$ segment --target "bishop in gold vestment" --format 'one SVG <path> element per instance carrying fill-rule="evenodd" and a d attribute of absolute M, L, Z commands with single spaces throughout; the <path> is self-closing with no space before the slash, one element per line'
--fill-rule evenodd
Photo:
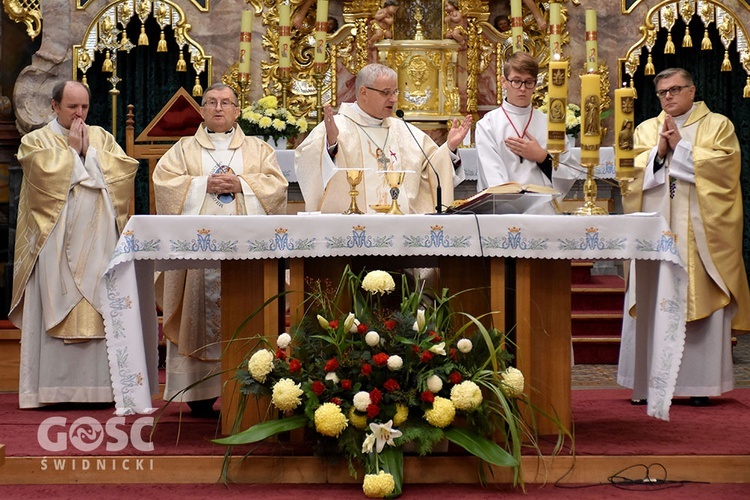
<path fill-rule="evenodd" d="M 99 297 L 104 270 L 126 221 L 138 162 L 126 156 L 111 134 L 99 127 L 84 125 L 89 103 L 88 90 L 76 81 L 56 86 L 52 103 L 58 117 L 46 126 L 24 136 L 17 156 L 24 174 L 20 193 L 16 237 L 13 294 L 9 318 L 21 331 L 21 359 L 19 401 L 21 408 L 32 408 L 59 402 L 112 402 L 113 398 Z"/>

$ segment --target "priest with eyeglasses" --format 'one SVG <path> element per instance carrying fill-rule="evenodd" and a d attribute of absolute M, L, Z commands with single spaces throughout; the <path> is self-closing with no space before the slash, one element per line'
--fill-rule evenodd
<path fill-rule="evenodd" d="M 425 133 L 393 115 L 398 98 L 397 72 L 383 65 L 372 63 L 362 68 L 355 79 L 356 102 L 342 104 L 337 115 L 330 106 L 325 106 L 323 119 L 297 148 L 295 155 L 295 171 L 305 202 L 306 212 L 342 213 L 349 207 L 350 201 L 346 169 L 364 169 L 363 179 L 358 188 L 360 192 L 358 204 L 361 209 L 373 214 L 373 206 L 385 206 L 391 202 L 387 176 L 378 172 L 393 170 L 410 171 L 404 177 L 398 202 L 403 213 L 430 213 L 435 211 L 438 198 L 437 187 L 442 186 L 442 204 L 446 206 L 453 202 L 453 187 L 463 180 L 464 174 L 457 151 L 471 127 L 471 115 L 461 121 L 455 118 L 445 144 L 439 146 Z"/>

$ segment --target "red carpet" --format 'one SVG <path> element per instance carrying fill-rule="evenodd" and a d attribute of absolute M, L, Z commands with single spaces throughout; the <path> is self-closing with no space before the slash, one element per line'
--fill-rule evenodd
<path fill-rule="evenodd" d="M 629 401 L 630 390 L 574 390 L 572 403 L 576 449 L 577 455 L 750 455 L 750 389 L 737 389 L 711 401 L 711 407 L 699 408 L 677 403 L 672 405 L 670 422 L 660 421 L 647 416 L 643 406 L 632 406 Z M 192 418 L 185 405 L 170 404 L 159 417 L 153 436 L 153 451 L 139 451 L 128 438 L 127 448 L 108 452 L 105 444 L 116 439 L 102 435 L 106 422 L 114 417 L 112 408 L 51 407 L 37 410 L 18 410 L 16 394 L 0 394 L 0 443 L 6 444 L 6 457 L 56 455 L 40 446 L 38 438 L 41 423 L 51 417 L 66 418 L 65 423 L 50 426 L 40 432 L 54 442 L 67 441 L 67 447 L 57 455 L 222 455 L 225 449 L 209 442 L 218 432 L 218 421 Z M 273 444 L 254 448 L 256 454 L 309 454 L 308 449 Z M 97 439 L 103 440 L 90 451 L 81 451 L 73 443 L 73 437 L 80 437 L 82 441 L 95 444 Z M 124 432 L 130 433 L 132 423 L 144 416 L 127 416 L 124 425 L 117 425 Z M 74 428 L 73 424 L 81 417 L 90 417 L 95 423 Z M 151 427 L 146 425 L 141 432 L 143 441 L 148 441 Z M 238 447 L 237 454 L 247 451 Z"/>

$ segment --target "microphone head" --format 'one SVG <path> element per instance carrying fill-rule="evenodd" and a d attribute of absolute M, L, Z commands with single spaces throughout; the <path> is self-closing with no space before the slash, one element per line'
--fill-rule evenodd
<path fill-rule="evenodd" d="M 403 118 L 404 116 L 404 111 L 400 109 L 396 110 L 396 116 L 399 118 Z"/>

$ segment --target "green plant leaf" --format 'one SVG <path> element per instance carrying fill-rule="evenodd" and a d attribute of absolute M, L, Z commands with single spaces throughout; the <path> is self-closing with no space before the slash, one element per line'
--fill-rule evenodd
<path fill-rule="evenodd" d="M 402 492 L 403 482 L 403 450 L 399 447 L 386 446 L 384 450 L 379 455 L 380 468 L 393 476 L 395 487 L 393 492 L 387 497 L 392 498 L 400 496 Z"/>
<path fill-rule="evenodd" d="M 300 428 L 305 426 L 308 420 L 305 415 L 297 415 L 291 417 L 259 423 L 237 434 L 223 438 L 211 440 L 213 443 L 230 446 L 253 443 L 257 442 L 280 433 Z"/>
<path fill-rule="evenodd" d="M 520 464 L 513 456 L 497 444 L 467 429 L 452 427 L 443 431 L 448 440 L 462 447 L 475 456 L 491 464 L 504 467 L 516 467 Z"/>

